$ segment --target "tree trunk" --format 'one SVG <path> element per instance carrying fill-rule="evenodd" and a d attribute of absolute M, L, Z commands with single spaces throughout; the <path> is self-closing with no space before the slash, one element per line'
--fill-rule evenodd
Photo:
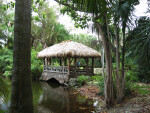
<path fill-rule="evenodd" d="M 110 93 L 109 91 L 110 95 L 110 96 L 113 100 L 110 101 L 113 101 L 113 102 L 110 103 L 113 104 L 114 102 L 114 98 L 113 91 L 113 83 L 112 70 L 113 70 L 112 63 L 111 49 L 111 42 L 109 29 L 108 22 L 107 14 L 105 15 L 106 21 L 107 32 L 108 40 L 108 51 L 109 61 L 108 62 L 109 66 L 108 67 L 109 71 L 108 71 L 110 76 L 106 77 L 109 79 L 107 80 L 106 78 L 107 83 L 105 83 L 109 86 L 108 89 L 110 89 Z M 107 60 L 107 59 L 106 58 L 106 60 Z M 111 85 L 108 85 L 109 84 Z M 108 107 L 109 107 L 109 106 L 108 105 Z"/>
<path fill-rule="evenodd" d="M 14 38 L 13 59 L 13 68 L 12 87 L 11 100 L 10 113 L 33 113 L 33 100 L 32 93 L 31 74 L 31 0 L 16 0 L 15 11 L 15 19 Z"/>
<path fill-rule="evenodd" d="M 104 67 L 105 69 L 104 65 L 105 65 L 104 59 L 105 61 L 104 56 L 105 52 L 104 54 L 104 48 L 101 44 L 100 42 L 100 38 L 98 34 L 99 44 L 99 46 L 101 55 L 101 59 L 102 69 L 102 73 L 105 78 L 105 72 Z"/>
<path fill-rule="evenodd" d="M 117 103 L 121 103 L 124 96 L 124 92 L 123 88 L 121 84 L 122 84 L 122 77 L 119 73 L 120 65 L 120 59 L 119 44 L 119 29 L 116 23 L 115 24 L 115 28 L 116 42 L 116 91 Z"/>
<path fill-rule="evenodd" d="M 111 40 L 107 40 L 103 34 L 102 28 L 100 24 L 98 22 L 97 25 L 99 29 L 100 34 L 102 38 L 104 49 L 105 53 L 106 65 L 106 77 L 104 77 L 105 89 L 105 93 L 104 91 L 105 95 L 105 105 L 107 108 L 114 104 L 113 88 L 112 73 L 112 67 L 111 50 L 109 42 Z"/>
<path fill-rule="evenodd" d="M 122 54 L 122 63 L 121 76 L 121 83 L 122 95 L 122 99 L 124 97 L 125 83 L 125 77 L 124 70 L 124 66 L 125 60 L 124 62 L 125 56 L 125 32 L 126 24 L 127 23 L 123 22 L 123 26 L 122 30 L 123 34 L 123 41 Z"/>

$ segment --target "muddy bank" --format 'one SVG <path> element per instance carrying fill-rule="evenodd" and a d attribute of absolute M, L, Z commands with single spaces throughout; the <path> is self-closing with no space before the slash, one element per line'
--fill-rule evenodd
<path fill-rule="evenodd" d="M 77 88 L 77 91 L 81 92 L 80 93 L 88 98 L 92 99 L 96 102 L 94 103 L 97 109 L 97 113 L 150 113 L 150 95 L 142 95 L 135 93 L 128 96 L 127 96 L 121 104 L 116 104 L 109 109 L 105 109 L 104 104 L 104 97 L 99 95 L 98 94 L 100 90 L 97 86 L 83 85 L 85 86 L 83 86 L 79 88 Z"/>

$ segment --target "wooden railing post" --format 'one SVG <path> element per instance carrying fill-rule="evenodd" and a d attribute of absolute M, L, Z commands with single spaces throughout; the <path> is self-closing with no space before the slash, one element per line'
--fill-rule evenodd
<path fill-rule="evenodd" d="M 74 58 L 74 65 L 75 69 L 74 67 L 74 73 L 76 77 L 77 75 L 77 58 Z"/>
<path fill-rule="evenodd" d="M 70 57 L 68 57 L 68 74 L 70 74 Z"/>
<path fill-rule="evenodd" d="M 94 58 L 92 58 L 92 75 L 94 75 Z"/>
<path fill-rule="evenodd" d="M 65 61 L 64 63 L 64 58 L 62 59 L 63 61 L 63 75 L 64 73 L 64 67 Z"/>
<path fill-rule="evenodd" d="M 45 58 L 43 58 L 43 70 L 44 72 L 45 64 Z"/>
<path fill-rule="evenodd" d="M 50 57 L 50 61 L 49 60 L 50 63 L 50 67 L 52 62 L 51 61 L 52 61 Z"/>
<path fill-rule="evenodd" d="M 88 65 L 89 63 L 89 59 L 87 57 L 86 62 L 86 74 L 89 75 L 89 69 Z"/>
<path fill-rule="evenodd" d="M 62 64 L 62 60 L 60 56 L 60 67 Z"/>

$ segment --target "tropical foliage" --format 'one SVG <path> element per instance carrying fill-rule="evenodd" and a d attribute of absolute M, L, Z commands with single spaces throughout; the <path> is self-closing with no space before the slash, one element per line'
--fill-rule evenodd
<path fill-rule="evenodd" d="M 127 42 L 128 46 L 128 51 L 130 58 L 134 59 L 134 62 L 133 63 L 138 65 L 137 69 L 136 67 L 138 74 L 137 72 L 140 81 L 150 82 L 150 77 L 149 79 L 150 73 L 150 65 L 149 67 L 150 61 L 150 18 L 144 17 L 139 18 L 136 22 L 136 27 L 131 31 L 130 32 L 128 36 Z"/>
<path fill-rule="evenodd" d="M 1 72 L 0 70 L 0 72 L 3 73 L 4 76 L 7 77 L 11 78 L 13 74 L 12 73 L 13 67 L 12 69 L 13 65 L 13 51 L 10 49 L 5 48 L 5 50 L 4 48 L 1 52 L 0 50 L 0 54 L 2 55 L 0 58 L 0 63 L 1 61 L 0 67 Z M 31 64 L 32 78 L 34 79 L 38 79 L 41 74 L 43 70 L 43 63 L 41 59 L 37 59 L 36 54 L 40 51 L 38 50 L 42 50 L 41 49 L 40 45 L 37 49 L 33 48 L 32 47 L 31 58 Z"/>
<path fill-rule="evenodd" d="M 105 96 L 105 103 L 107 108 L 114 104 L 114 97 L 117 96 L 117 102 L 120 103 L 124 98 L 125 94 L 131 93 L 132 87 L 139 90 L 135 83 L 139 81 L 149 83 L 150 81 L 150 28 L 150 18 L 146 17 L 141 17 L 136 20 L 134 27 L 133 13 L 135 6 L 139 4 L 139 0 L 74 0 L 54 0 L 65 6 L 61 9 L 61 13 L 70 15 L 75 22 L 75 27 L 80 28 L 78 27 L 84 28 L 89 27 L 89 23 L 93 22 L 92 30 L 98 34 L 98 38 L 90 35 L 84 34 L 70 34 L 68 30 L 63 25 L 58 22 L 58 16 L 54 10 L 54 9 L 49 6 L 49 2 L 45 0 L 32 0 L 32 11 L 31 42 L 32 46 L 31 53 L 31 64 L 32 78 L 35 79 L 39 78 L 43 69 L 41 59 L 37 59 L 36 54 L 42 49 L 65 40 L 71 40 L 82 43 L 95 49 L 101 52 L 103 57 L 104 52 L 105 56 L 101 64 L 100 60 L 97 60 L 95 66 L 100 67 L 106 68 L 106 74 L 103 70 L 103 76 L 97 76 L 90 79 L 97 82 L 101 88 L 101 94 Z M 7 4 L 4 4 L 4 0 L 0 0 L 0 63 L 0 74 L 6 77 L 12 77 L 13 65 L 13 50 L 12 50 L 14 42 L 13 40 L 14 34 L 14 7 L 15 3 L 11 2 Z M 78 81 L 80 86 L 90 78 L 83 76 L 79 76 Z M 0 84 L 4 84 L 4 82 L 0 77 Z M 3 93 L 7 92 L 2 89 L 0 89 L 0 90 Z M 18 44 L 23 43 L 23 40 Z M 85 61 L 80 61 L 83 63 Z M 56 65 L 58 64 L 56 61 Z"/>

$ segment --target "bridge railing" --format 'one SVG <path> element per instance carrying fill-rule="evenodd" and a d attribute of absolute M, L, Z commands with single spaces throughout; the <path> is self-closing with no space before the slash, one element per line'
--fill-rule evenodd
<path fill-rule="evenodd" d="M 69 74 L 69 71 L 67 66 L 56 66 L 44 65 L 43 70 L 45 72 L 53 72 L 60 73 Z"/>

